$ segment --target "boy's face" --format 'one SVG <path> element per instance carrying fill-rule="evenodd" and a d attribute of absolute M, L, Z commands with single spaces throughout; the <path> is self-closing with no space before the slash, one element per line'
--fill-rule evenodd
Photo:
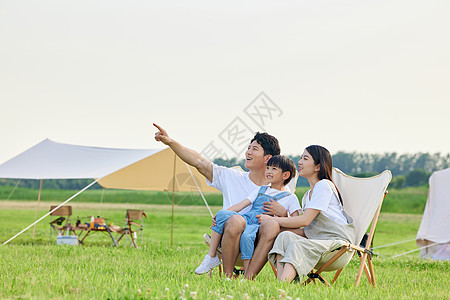
<path fill-rule="evenodd" d="M 245 167 L 250 170 L 252 169 L 256 169 L 267 166 L 266 165 L 268 160 L 270 159 L 271 155 L 264 155 L 264 150 L 260 144 L 256 141 L 253 141 L 248 147 L 247 151 L 245 153 L 246 159 L 245 163 Z"/>
<path fill-rule="evenodd" d="M 274 184 L 275 183 L 283 183 L 289 176 L 289 172 L 287 171 L 283 172 L 281 168 L 274 166 L 267 166 L 266 169 L 265 174 L 267 182 L 270 183 Z"/>

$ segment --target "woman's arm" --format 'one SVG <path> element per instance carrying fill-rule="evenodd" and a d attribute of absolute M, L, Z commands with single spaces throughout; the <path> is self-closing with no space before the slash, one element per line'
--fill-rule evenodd
<path fill-rule="evenodd" d="M 232 206 L 227 209 L 228 210 L 236 212 L 238 212 L 245 208 L 246 207 L 251 204 L 250 200 L 248 199 L 246 199 L 242 201 L 241 202 L 236 204 Z"/>
<path fill-rule="evenodd" d="M 300 214 L 299 215 L 299 210 L 294 211 L 291 215 L 290 213 L 290 217 L 299 216 Z"/>
<path fill-rule="evenodd" d="M 295 228 L 304 227 L 308 226 L 311 222 L 320 212 L 320 210 L 312 209 L 306 209 L 304 213 L 303 214 L 298 216 L 284 217 L 274 217 L 274 220 L 279 223 L 280 227 L 291 228 Z M 255 216 L 257 217 L 260 223 L 265 220 L 272 217 L 265 215 L 259 215 Z"/>

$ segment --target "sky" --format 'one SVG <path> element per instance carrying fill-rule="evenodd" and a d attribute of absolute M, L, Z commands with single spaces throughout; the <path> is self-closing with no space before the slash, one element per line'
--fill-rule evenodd
<path fill-rule="evenodd" d="M 446 0 L 417 1 L 367 0 L 333 1 L 208 1 L 18 0 L 12 1 L 0 0 L 0 164 L 46 138 L 59 142 L 92 146 L 126 148 L 160 148 L 164 146 L 154 140 L 153 121 L 164 127 L 174 139 L 210 157 L 241 157 L 248 140 L 255 131 L 266 131 L 278 137 L 283 154 L 299 155 L 309 144 L 319 144 L 328 148 L 332 154 L 341 151 L 379 153 L 450 152 L 450 140 L 445 133 L 450 127 L 450 2 Z"/>

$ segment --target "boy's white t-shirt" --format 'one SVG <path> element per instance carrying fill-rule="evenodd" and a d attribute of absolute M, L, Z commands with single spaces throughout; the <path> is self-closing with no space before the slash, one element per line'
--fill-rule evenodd
<path fill-rule="evenodd" d="M 246 199 L 251 192 L 260 187 L 251 181 L 249 177 L 249 172 L 242 171 L 242 169 L 232 168 L 217 165 L 213 163 L 213 179 L 211 183 L 207 178 L 206 181 L 208 185 L 216 188 L 222 192 L 223 196 L 223 209 L 227 209 L 232 206 Z M 244 213 L 250 210 L 250 206 L 249 206 L 240 211 L 240 213 Z M 291 191 L 290 186 L 288 191 Z"/>
<path fill-rule="evenodd" d="M 276 201 L 279 203 L 291 214 L 298 210 L 302 210 L 301 209 L 298 198 L 295 194 L 291 194 L 286 188 L 286 191 L 290 193 L 290 195 L 288 195 Z M 253 204 L 253 203 L 256 199 L 257 198 L 259 193 L 260 187 L 256 189 L 246 198 Z M 271 196 L 275 196 L 280 193 L 282 193 L 282 191 L 268 187 L 265 192 L 264 194 Z"/>
<path fill-rule="evenodd" d="M 311 200 L 309 200 L 309 196 L 311 191 L 306 192 L 302 199 L 302 209 L 303 211 L 308 208 L 316 209 L 321 211 L 323 215 L 339 224 L 348 224 L 347 220 L 342 211 L 342 207 L 338 198 L 326 179 L 323 179 L 316 183 L 313 191 L 311 196 Z"/>

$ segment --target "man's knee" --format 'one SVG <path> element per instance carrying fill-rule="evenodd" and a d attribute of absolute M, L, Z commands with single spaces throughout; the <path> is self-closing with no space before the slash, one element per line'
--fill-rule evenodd
<path fill-rule="evenodd" d="M 244 218 L 242 216 L 238 215 L 234 215 L 229 217 L 224 226 L 224 235 L 229 234 L 234 235 L 242 233 L 245 228 L 246 223 Z"/>
<path fill-rule="evenodd" d="M 280 232 L 280 227 L 278 223 L 274 220 L 267 220 L 262 223 L 261 224 L 259 230 L 259 237 L 260 241 L 262 239 L 271 240 L 275 239 Z"/>

